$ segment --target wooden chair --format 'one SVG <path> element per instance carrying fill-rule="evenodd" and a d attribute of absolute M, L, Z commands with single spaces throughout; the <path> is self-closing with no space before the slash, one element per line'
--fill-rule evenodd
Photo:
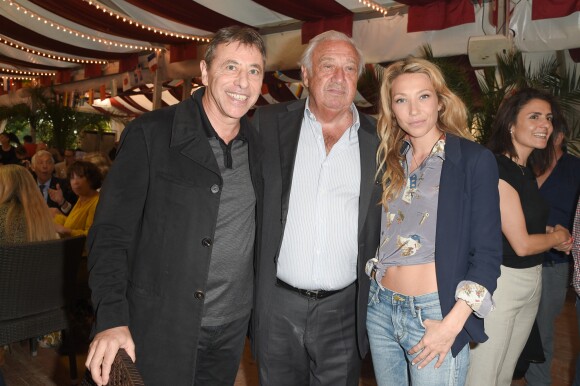
<path fill-rule="evenodd" d="M 143 381 L 134 363 L 124 349 L 119 349 L 111 368 L 111 372 L 108 386 L 144 386 Z M 83 380 L 79 386 L 95 386 L 95 385 L 89 372 L 87 371 Z"/>
<path fill-rule="evenodd" d="M 71 334 L 66 334 L 69 328 L 67 308 L 74 297 L 73 290 L 76 284 L 77 273 L 85 242 L 85 236 L 40 242 L 0 246 L 0 346 L 23 340 L 30 339 L 33 343 L 37 337 L 56 331 L 65 330 L 64 348 L 69 356 L 71 381 L 76 383 L 77 377 L 76 357 Z M 35 346 L 31 343 L 31 349 L 35 351 Z"/>

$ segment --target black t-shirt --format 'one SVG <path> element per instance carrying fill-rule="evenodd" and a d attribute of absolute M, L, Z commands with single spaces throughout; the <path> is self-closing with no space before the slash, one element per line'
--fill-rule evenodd
<path fill-rule="evenodd" d="M 0 145 L 0 164 L 5 164 L 3 165 L 11 164 L 15 164 L 19 162 L 19 161 L 16 155 L 15 149 L 12 145 L 8 151 L 4 151 Z"/>
<path fill-rule="evenodd" d="M 504 155 L 496 155 L 500 179 L 506 182 L 515 189 L 519 196 L 524 216 L 528 234 L 545 234 L 549 211 L 549 207 L 547 203 L 540 194 L 534 174 L 529 168 L 520 166 Z M 518 256 L 513 249 L 504 234 L 502 235 L 503 243 L 503 265 L 512 268 L 529 268 L 543 263 L 544 257 L 543 253 L 525 256 Z"/>

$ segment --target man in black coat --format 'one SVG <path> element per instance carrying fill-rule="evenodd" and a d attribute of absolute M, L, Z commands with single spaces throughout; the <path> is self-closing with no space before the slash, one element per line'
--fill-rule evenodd
<path fill-rule="evenodd" d="M 258 108 L 252 120 L 263 141 L 263 177 L 264 195 L 257 272 L 256 306 L 253 322 L 253 347 L 258 363 L 261 386 L 359 385 L 360 359 L 368 352 L 365 323 L 370 281 L 363 271 L 366 261 L 373 257 L 378 245 L 380 220 L 380 186 L 375 183 L 376 164 L 375 157 L 378 144 L 375 120 L 357 111 L 353 103 L 358 78 L 364 64 L 362 56 L 350 38 L 335 31 L 328 31 L 312 39 L 302 58 L 302 79 L 309 92 L 309 99 Z"/>
<path fill-rule="evenodd" d="M 96 315 L 94 329 L 95 337 L 90 347 L 86 364 L 98 386 L 108 383 L 111 362 L 119 348 L 124 348 L 134 360 L 147 386 L 232 385 L 236 377 L 252 306 L 255 221 L 259 176 L 258 159 L 260 151 L 255 134 L 245 116 L 260 94 L 265 63 L 265 46 L 259 34 L 250 28 L 230 27 L 217 31 L 200 64 L 204 88 L 197 90 L 191 97 L 176 105 L 146 114 L 130 123 L 123 132 L 117 156 L 102 189 L 94 223 L 88 237 L 90 284 Z"/>

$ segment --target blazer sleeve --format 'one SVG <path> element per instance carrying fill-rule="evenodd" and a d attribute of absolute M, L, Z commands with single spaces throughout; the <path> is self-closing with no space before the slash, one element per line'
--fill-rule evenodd
<path fill-rule="evenodd" d="M 129 325 L 129 312 L 126 294 L 127 290 L 131 255 L 130 250 L 142 221 L 142 215 L 146 199 L 149 180 L 149 167 L 148 146 L 143 129 L 139 124 L 139 120 L 135 120 L 124 130 L 116 160 L 109 172 L 101 191 L 93 225 L 90 229 L 87 242 L 88 252 L 89 283 L 96 312 L 93 334 L 113 327 Z"/>
<path fill-rule="evenodd" d="M 471 197 L 471 224 L 467 224 L 469 228 L 470 245 L 468 270 L 465 279 L 483 285 L 492 295 L 497 286 L 497 279 L 500 275 L 500 267 L 502 260 L 502 242 L 498 184 L 499 180 L 497 164 L 494 156 L 489 150 L 484 149 L 474 163 L 471 171 L 472 175 L 470 179 L 469 193 Z"/>

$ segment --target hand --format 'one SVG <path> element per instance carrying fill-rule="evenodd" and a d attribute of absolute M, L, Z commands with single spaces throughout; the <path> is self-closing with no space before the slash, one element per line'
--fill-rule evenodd
<path fill-rule="evenodd" d="M 573 239 L 570 234 L 567 228 L 566 228 L 558 224 L 552 229 L 554 229 L 552 233 L 557 233 L 563 241 L 559 244 L 553 247 L 555 249 L 564 253 L 569 254 L 572 248 L 573 243 Z"/>
<path fill-rule="evenodd" d="M 423 323 L 425 327 L 426 331 L 422 339 L 409 352 L 409 354 L 420 353 L 412 360 L 412 365 L 416 365 L 419 364 L 418 369 L 420 369 L 426 366 L 434 359 L 438 356 L 438 359 L 435 365 L 435 368 L 439 368 L 443 363 L 446 356 L 450 351 L 451 347 L 454 342 L 456 337 L 459 332 L 455 332 L 446 325 L 445 321 L 431 320 L 425 320 Z"/>
<path fill-rule="evenodd" d="M 90 345 L 88 354 L 85 366 L 90 370 L 93 380 L 99 386 L 108 385 L 111 367 L 118 350 L 124 348 L 134 363 L 136 359 L 135 354 L 135 345 L 133 341 L 129 330 L 127 326 L 122 326 L 105 330 L 97 334 Z"/>
<path fill-rule="evenodd" d="M 59 184 L 56 184 L 56 189 L 48 189 L 48 193 L 51 200 L 61 206 L 63 205 L 65 201 L 62 190 L 61 189 Z"/>
<path fill-rule="evenodd" d="M 59 235 L 65 236 L 69 236 L 71 234 L 71 230 L 67 228 L 60 224 L 54 224 L 56 231 Z"/>

